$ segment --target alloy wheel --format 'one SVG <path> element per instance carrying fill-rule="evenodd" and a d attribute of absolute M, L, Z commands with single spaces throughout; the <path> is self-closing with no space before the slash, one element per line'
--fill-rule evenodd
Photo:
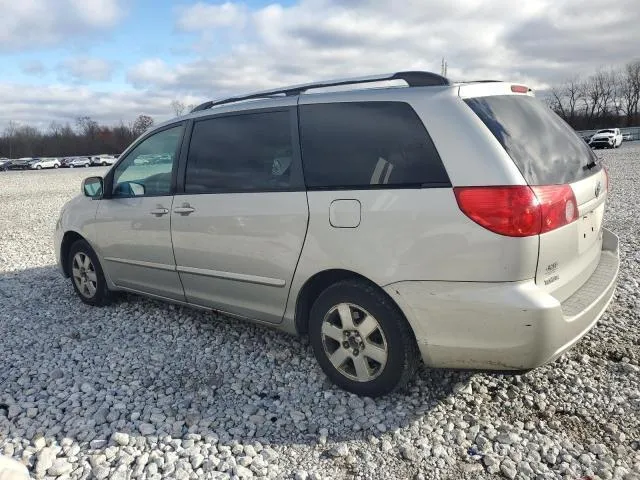
<path fill-rule="evenodd" d="M 73 279 L 78 290 L 85 298 L 92 298 L 95 294 L 97 290 L 97 276 L 95 268 L 89 256 L 83 252 L 77 252 L 73 259 L 72 268 L 72 273 Z"/>
<path fill-rule="evenodd" d="M 383 371 L 388 359 L 388 345 L 381 326 L 379 322 L 363 308 L 350 303 L 341 303 L 331 308 L 325 316 L 321 326 L 322 342 L 325 353 L 334 368 L 347 378 L 359 382 L 368 382 L 379 376 Z"/>

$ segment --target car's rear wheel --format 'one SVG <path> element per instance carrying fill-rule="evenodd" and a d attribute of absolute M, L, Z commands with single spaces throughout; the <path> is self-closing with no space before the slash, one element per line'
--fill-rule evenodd
<path fill-rule="evenodd" d="M 41 170 L 42 168 L 42 166 L 41 165 L 37 165 L 36 168 L 37 170 Z"/>
<path fill-rule="evenodd" d="M 311 309 L 309 330 L 310 340 L 316 357 L 325 374 L 338 386 L 355 394 L 375 397 L 402 388 L 415 374 L 420 361 L 419 351 L 411 328 L 399 309 L 379 288 L 361 280 L 345 280 L 332 285 L 319 295 Z"/>
<path fill-rule="evenodd" d="M 68 271 L 71 277 L 74 289 L 83 302 L 93 306 L 101 306 L 109 303 L 112 296 L 108 288 L 104 274 L 96 254 L 88 243 L 84 240 L 77 240 L 71 247 L 68 257 Z"/>
<path fill-rule="evenodd" d="M 104 161 L 100 164 L 103 166 L 107 166 L 107 162 Z"/>
<path fill-rule="evenodd" d="M 54 169 L 60 168 L 59 167 L 59 165 L 58 164 L 54 164 Z"/>

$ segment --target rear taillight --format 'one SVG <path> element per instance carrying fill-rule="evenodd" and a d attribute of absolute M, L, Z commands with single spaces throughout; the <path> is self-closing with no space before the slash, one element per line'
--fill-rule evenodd
<path fill-rule="evenodd" d="M 545 233 L 563 226 L 577 220 L 578 216 L 578 209 L 576 199 L 572 189 L 569 185 L 553 185 L 551 186 L 535 186 L 531 187 L 539 201 L 541 210 L 541 228 L 540 233 Z"/>
<path fill-rule="evenodd" d="M 502 235 L 516 237 L 523 237 L 541 234 L 571 223 L 578 218 L 578 210 L 576 200 L 570 185 L 553 185 L 551 186 L 533 186 L 459 187 L 454 188 L 454 193 L 459 207 L 470 219 L 489 230 Z"/>

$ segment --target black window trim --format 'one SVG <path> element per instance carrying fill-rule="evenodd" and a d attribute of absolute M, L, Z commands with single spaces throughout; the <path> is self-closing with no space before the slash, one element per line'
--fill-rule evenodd
<path fill-rule="evenodd" d="M 187 122 L 182 120 L 150 131 L 129 146 L 120 156 L 110 169 L 103 181 L 103 192 L 102 199 L 116 199 L 160 197 L 173 196 L 176 190 L 177 173 L 180 161 L 179 155 L 181 152 L 184 141 L 187 128 Z M 113 195 L 113 179 L 116 169 L 122 162 L 126 160 L 132 151 L 143 142 L 152 136 L 167 130 L 172 129 L 179 126 L 183 127 L 182 135 L 177 148 L 172 167 L 172 175 L 170 189 L 169 193 L 163 194 L 116 196 Z"/>
<path fill-rule="evenodd" d="M 444 162 L 443 162 L 436 145 L 420 116 L 410 102 L 402 100 L 395 100 L 381 99 L 379 100 L 353 100 L 334 102 L 314 102 L 298 104 L 298 122 L 300 118 L 299 108 L 304 107 L 318 105 L 323 105 L 363 103 L 386 103 L 403 104 L 407 105 L 416 116 L 426 136 L 432 144 L 435 155 L 442 167 L 447 178 L 447 182 L 428 182 L 397 184 L 346 185 L 324 186 L 309 186 L 305 178 L 306 191 L 340 191 L 349 190 L 356 191 L 361 190 L 365 191 L 376 190 L 418 189 L 452 188 L 452 184 Z M 301 128 L 299 125 L 298 132 L 299 144 L 301 149 L 302 136 L 300 135 Z M 301 154 L 302 165 L 304 166 L 304 156 Z"/>
<path fill-rule="evenodd" d="M 298 121 L 298 112 L 297 105 L 286 105 L 288 106 L 267 107 L 218 113 L 198 117 L 191 119 L 185 133 L 179 160 L 179 167 L 177 173 L 177 182 L 174 195 L 219 195 L 239 193 L 250 194 L 276 192 L 300 192 L 306 191 L 302 165 Z M 293 158 L 291 166 L 292 181 L 298 186 L 289 187 L 263 188 L 251 190 L 235 189 L 219 189 L 214 191 L 196 192 L 186 192 L 186 174 L 189 151 L 194 127 L 197 122 L 226 117 L 234 117 L 244 115 L 267 113 L 288 112 L 290 116 L 291 140 Z"/>

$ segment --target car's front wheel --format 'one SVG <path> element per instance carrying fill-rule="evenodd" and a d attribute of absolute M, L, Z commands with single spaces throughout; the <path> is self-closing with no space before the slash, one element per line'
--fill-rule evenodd
<path fill-rule="evenodd" d="M 84 240 L 77 240 L 71 247 L 68 257 L 68 271 L 71 277 L 74 289 L 83 302 L 93 306 L 100 306 L 108 304 L 111 299 L 111 293 L 108 288 L 104 274 L 96 254 L 89 244 Z"/>
<path fill-rule="evenodd" d="M 311 309 L 309 330 L 310 340 L 316 357 L 325 374 L 337 385 L 355 394 L 373 397 L 386 394 L 405 386 L 414 375 L 419 365 L 420 355 L 412 330 L 398 307 L 377 287 L 361 280 L 345 280 L 332 285 L 319 295 Z"/>

